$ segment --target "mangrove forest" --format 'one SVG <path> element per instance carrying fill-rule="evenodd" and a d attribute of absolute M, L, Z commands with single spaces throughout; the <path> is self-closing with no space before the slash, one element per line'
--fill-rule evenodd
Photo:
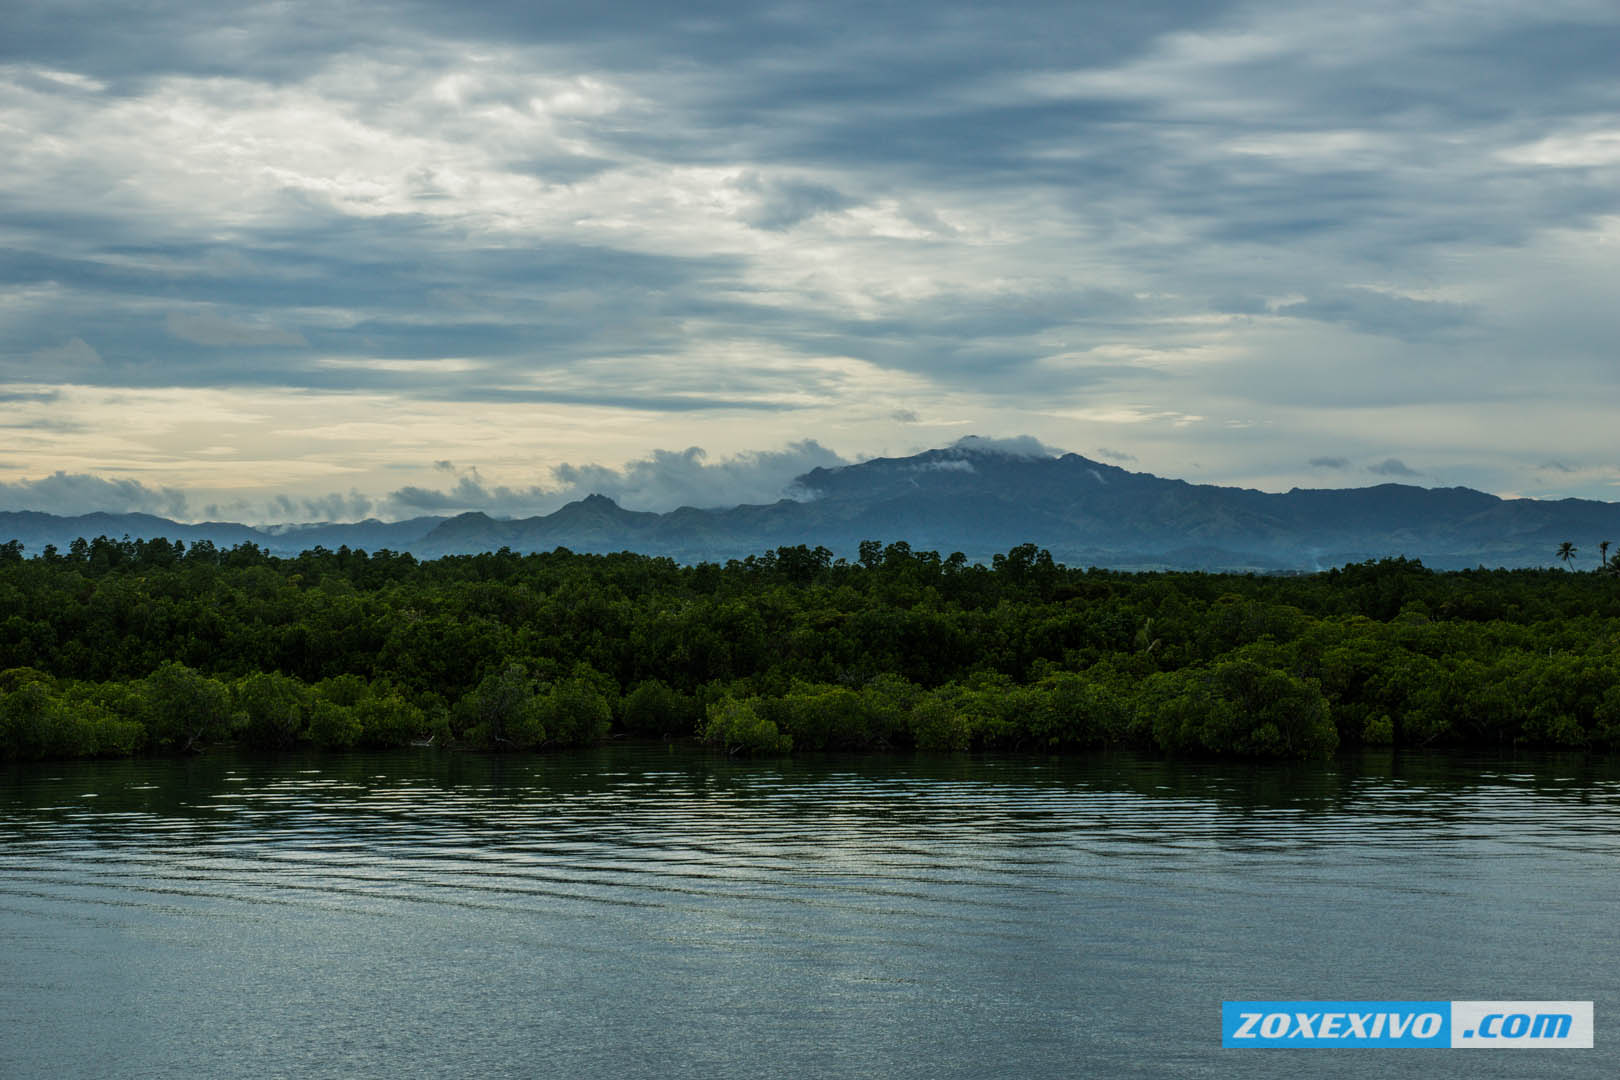
<path fill-rule="evenodd" d="M 895 543 L 864 542 L 854 562 L 800 545 L 722 564 L 687 565 L 637 554 L 491 553 L 420 561 L 405 553 L 316 549 L 282 559 L 249 544 L 233 548 L 99 538 L 26 558 L 19 543 L 0 545 L 0 756 L 14 759 L 198 752 L 225 743 L 264 748 L 428 745 L 494 751 L 573 746 L 622 737 L 698 740 L 729 753 L 883 749 L 1073 751 L 1119 746 L 1168 754 L 1315 758 L 1355 746 L 1609 749 L 1620 745 L 1620 579 L 1561 570 L 1432 571 L 1414 560 L 1388 559 L 1292 577 L 1068 568 L 1027 543 L 984 565 Z"/>

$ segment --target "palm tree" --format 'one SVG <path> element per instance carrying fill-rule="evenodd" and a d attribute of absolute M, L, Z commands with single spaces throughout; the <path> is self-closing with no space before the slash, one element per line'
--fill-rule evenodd
<path fill-rule="evenodd" d="M 1611 543 L 1608 539 L 1600 542 L 1599 546 L 1600 550 L 1600 570 L 1607 564 L 1607 553 Z"/>
<path fill-rule="evenodd" d="M 1561 543 L 1556 553 L 1557 556 L 1564 561 L 1567 567 L 1568 562 L 1574 557 L 1578 549 L 1569 540 Z"/>

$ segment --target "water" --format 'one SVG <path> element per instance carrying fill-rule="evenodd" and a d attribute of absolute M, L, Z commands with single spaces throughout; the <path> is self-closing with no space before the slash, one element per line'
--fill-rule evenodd
<path fill-rule="evenodd" d="M 1613 1076 L 1620 1072 L 1620 893 L 1620 767 L 1574 759 L 1368 758 L 1329 767 L 1175 764 L 1114 755 L 1076 760 L 870 757 L 735 763 L 703 752 L 644 746 L 510 758 L 424 753 L 47 764 L 0 771 L 0 1077 L 846 1077 Z M 1482 1054 L 1442 1051 L 1221 1051 L 1222 999 L 1294 999 L 1571 999 L 1596 1001 L 1596 1050 Z"/>

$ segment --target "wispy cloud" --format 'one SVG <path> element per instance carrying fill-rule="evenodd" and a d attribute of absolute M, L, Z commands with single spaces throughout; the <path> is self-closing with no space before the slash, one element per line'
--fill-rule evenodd
<path fill-rule="evenodd" d="M 209 312 L 186 314 L 170 312 L 165 319 L 165 327 L 170 334 L 179 339 L 197 344 L 213 346 L 299 346 L 308 344 L 302 334 L 281 329 L 265 323 L 231 319 Z"/>
<path fill-rule="evenodd" d="M 1419 472 L 1409 467 L 1399 459 L 1391 457 L 1381 462 L 1368 466 L 1368 471 L 1379 476 L 1407 478 L 1421 476 Z"/>
<path fill-rule="evenodd" d="M 90 366 L 100 364 L 102 359 L 98 351 L 78 336 L 61 345 L 37 349 L 32 354 L 32 361 L 45 370 L 41 374 L 58 375 L 82 371 Z"/>
<path fill-rule="evenodd" d="M 1276 315 L 1305 318 L 1344 324 L 1361 333 L 1392 336 L 1406 340 L 1420 339 L 1467 325 L 1472 319 L 1469 309 L 1460 304 L 1411 298 L 1367 289 L 1352 288 L 1328 291 L 1309 299 L 1281 305 L 1274 309 Z"/>

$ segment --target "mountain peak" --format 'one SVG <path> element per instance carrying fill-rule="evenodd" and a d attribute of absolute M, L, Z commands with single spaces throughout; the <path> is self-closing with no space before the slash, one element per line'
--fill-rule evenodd
<path fill-rule="evenodd" d="M 932 451 L 928 453 L 947 453 L 953 451 L 976 455 L 1019 458 L 1042 459 L 1059 457 L 1059 453 L 1031 436 L 1017 436 L 1009 438 L 998 438 L 968 435 L 962 437 L 943 451 Z"/>

